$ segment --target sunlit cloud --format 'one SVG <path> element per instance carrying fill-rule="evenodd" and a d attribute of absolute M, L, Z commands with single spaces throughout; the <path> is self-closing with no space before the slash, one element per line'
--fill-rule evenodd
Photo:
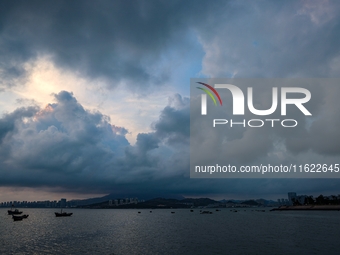
<path fill-rule="evenodd" d="M 150 131 L 150 124 L 157 119 L 160 111 L 166 106 L 168 98 L 175 93 L 174 89 L 169 86 L 165 86 L 161 91 L 157 90 L 150 90 L 146 93 L 142 95 L 133 93 L 126 88 L 129 84 L 122 83 L 114 89 L 110 89 L 107 85 L 108 81 L 103 79 L 92 79 L 81 77 L 81 75 L 72 71 L 59 68 L 53 63 L 52 57 L 48 56 L 42 56 L 23 65 L 27 74 L 23 84 L 19 86 L 13 87 L 0 94 L 4 99 L 1 103 L 7 107 L 2 107 L 2 111 L 9 111 L 13 110 L 18 106 L 12 103 L 19 98 L 23 104 L 23 99 L 28 100 L 33 100 L 42 107 L 53 99 L 52 95 L 62 90 L 71 91 L 86 108 L 92 110 L 98 110 L 109 116 L 115 125 L 123 127 L 128 127 L 127 139 L 134 145 L 136 137 L 139 132 L 146 132 Z"/>

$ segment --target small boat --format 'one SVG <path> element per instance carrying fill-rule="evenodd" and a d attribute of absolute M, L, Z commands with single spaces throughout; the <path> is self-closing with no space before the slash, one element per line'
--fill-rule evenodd
<path fill-rule="evenodd" d="M 212 212 L 208 211 L 204 211 L 200 212 L 200 214 L 212 214 Z"/>
<path fill-rule="evenodd" d="M 19 215 L 21 216 L 16 215 L 12 215 L 12 219 L 15 221 L 21 221 L 23 219 L 28 218 L 29 215 Z"/>
<path fill-rule="evenodd" d="M 20 211 L 17 209 L 13 210 L 15 211 L 11 210 L 8 210 L 8 215 L 17 215 L 22 214 L 22 211 Z"/>
<path fill-rule="evenodd" d="M 63 212 L 61 213 L 55 212 L 55 216 L 58 217 L 63 217 L 70 216 L 74 213 L 69 213 Z"/>
<path fill-rule="evenodd" d="M 65 217 L 70 216 L 74 213 L 70 213 L 62 212 L 62 209 L 60 213 L 56 212 L 55 211 L 55 216 L 58 217 Z"/>

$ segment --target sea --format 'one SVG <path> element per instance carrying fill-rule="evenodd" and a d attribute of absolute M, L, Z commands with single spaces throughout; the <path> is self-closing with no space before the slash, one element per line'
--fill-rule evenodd
<path fill-rule="evenodd" d="M 29 254 L 100 254 L 117 255 L 150 254 L 192 254 L 196 255 L 227 254 L 319 254 L 340 254 L 340 211 L 276 211 L 270 212 L 268 207 L 263 213 L 259 208 L 233 209 L 224 208 L 219 211 L 210 208 L 211 214 L 200 214 L 200 210 L 196 209 L 192 212 L 188 209 L 90 209 L 64 209 L 74 214 L 70 217 L 54 217 L 55 209 L 29 209 L 22 208 L 24 214 L 29 214 L 29 218 L 14 222 L 7 213 L 7 208 L 0 208 L 0 254 L 12 255 Z"/>

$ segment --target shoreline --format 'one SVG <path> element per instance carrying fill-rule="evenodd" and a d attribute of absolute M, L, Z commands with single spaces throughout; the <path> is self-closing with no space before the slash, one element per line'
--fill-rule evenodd
<path fill-rule="evenodd" d="M 340 205 L 305 205 L 301 206 L 279 206 L 281 207 L 271 209 L 270 211 L 294 211 L 309 210 L 314 211 L 312 210 L 323 211 L 340 211 Z"/>

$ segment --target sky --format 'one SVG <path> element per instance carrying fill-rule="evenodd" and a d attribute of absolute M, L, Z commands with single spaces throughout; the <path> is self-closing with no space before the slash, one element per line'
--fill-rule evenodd
<path fill-rule="evenodd" d="M 340 78 L 340 2 L 327 0 L 267 1 L 55 1 L 19 1 L 0 1 L 0 201 L 87 198 L 113 193 L 120 197 L 132 196 L 147 197 L 171 196 L 225 198 L 283 198 L 290 190 L 302 194 L 339 194 L 340 179 L 191 179 L 189 170 L 190 158 L 190 78 Z M 339 159 L 340 150 L 338 85 L 325 89 L 315 88 L 313 108 L 318 116 L 309 129 L 298 129 L 295 134 L 282 133 L 280 150 L 289 159 L 299 155 L 302 159 L 325 158 Z M 261 134 L 266 143 L 258 149 L 259 141 L 254 141 L 254 148 L 243 145 L 258 136 L 235 132 L 230 138 L 239 151 L 233 151 L 230 156 L 247 155 L 247 162 L 257 162 L 263 157 L 274 162 L 270 152 L 277 141 Z"/>

